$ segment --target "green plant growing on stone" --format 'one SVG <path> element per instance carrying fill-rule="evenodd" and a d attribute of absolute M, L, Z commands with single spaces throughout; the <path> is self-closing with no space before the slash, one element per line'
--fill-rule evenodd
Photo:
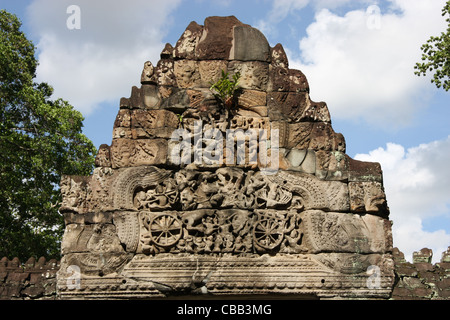
<path fill-rule="evenodd" d="M 240 73 L 238 72 L 233 75 L 231 81 L 229 77 L 229 73 L 222 70 L 222 75 L 220 79 L 216 82 L 211 84 L 210 90 L 211 90 L 216 98 L 224 105 L 227 110 L 231 110 L 233 107 L 235 94 L 238 89 L 238 85 L 240 77 Z"/>

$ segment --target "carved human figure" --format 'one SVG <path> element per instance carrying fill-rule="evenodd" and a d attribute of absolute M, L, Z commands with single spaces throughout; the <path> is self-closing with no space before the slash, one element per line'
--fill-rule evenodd
<path fill-rule="evenodd" d="M 192 210 L 196 208 L 197 206 L 196 197 L 193 191 L 189 188 L 186 188 L 182 190 L 180 194 L 180 202 L 183 210 Z"/>
<path fill-rule="evenodd" d="M 207 236 L 209 236 L 218 230 L 219 226 L 218 224 L 217 217 L 209 216 L 202 218 L 202 222 L 205 227 L 204 234 Z"/>

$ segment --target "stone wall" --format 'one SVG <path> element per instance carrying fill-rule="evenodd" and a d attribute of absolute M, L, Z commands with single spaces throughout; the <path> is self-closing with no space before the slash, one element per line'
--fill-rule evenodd
<path fill-rule="evenodd" d="M 447 251 L 442 254 L 441 262 L 434 264 L 431 263 L 433 252 L 429 249 L 425 248 L 413 254 L 413 264 L 406 261 L 403 254 L 395 247 L 393 253 L 396 279 L 392 295 L 392 299 L 397 300 L 450 300 L 450 246 Z"/>
<path fill-rule="evenodd" d="M 395 265 L 395 273 L 396 279 L 391 298 L 393 300 L 450 300 L 450 248 L 442 254 L 441 262 L 434 264 L 431 263 L 432 255 L 432 251 L 425 248 L 414 254 L 412 263 L 406 261 L 403 253 L 398 250 L 398 248 L 394 248 L 393 253 Z M 29 259 L 25 264 L 21 264 L 17 258 L 10 260 L 4 257 L 0 262 L 0 300 L 52 300 L 59 299 L 56 288 L 56 274 L 60 266 L 59 262 L 55 260 L 46 261 L 42 256 L 37 262 L 34 258 Z"/>
<path fill-rule="evenodd" d="M 56 274 L 60 266 L 59 261 L 53 260 L 48 261 L 43 257 L 37 260 L 33 258 L 28 259 L 23 265 L 17 257 L 9 261 L 5 256 L 0 261 L 0 300 L 52 300 L 57 299 L 56 284 Z"/>

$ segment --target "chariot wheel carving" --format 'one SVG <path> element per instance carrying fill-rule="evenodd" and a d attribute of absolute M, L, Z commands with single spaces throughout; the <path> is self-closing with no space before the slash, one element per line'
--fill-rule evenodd
<path fill-rule="evenodd" d="M 169 214 L 161 214 L 153 217 L 150 221 L 148 226 L 149 226 L 150 235 L 151 239 L 156 245 L 164 247 L 170 247 L 178 242 L 182 235 L 182 223 L 175 215 Z"/>
<path fill-rule="evenodd" d="M 281 244 L 284 236 L 284 224 L 278 219 L 271 217 L 261 216 L 255 225 L 253 229 L 253 238 L 256 245 L 260 247 L 268 250 L 272 250 Z"/>

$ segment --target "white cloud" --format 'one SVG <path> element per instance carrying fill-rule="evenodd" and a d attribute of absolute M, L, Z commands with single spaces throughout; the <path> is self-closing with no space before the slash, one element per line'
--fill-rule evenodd
<path fill-rule="evenodd" d="M 67 100 L 77 109 L 87 115 L 102 102 L 118 102 L 121 96 L 129 97 L 132 85 L 139 85 L 140 75 L 145 61 L 150 60 L 155 64 L 159 59 L 159 54 L 163 48 L 162 38 L 165 34 L 165 28 L 170 22 L 169 14 L 182 0 L 147 1 L 143 0 L 126 1 L 122 0 L 111 1 L 101 0 L 92 1 L 84 0 L 73 1 L 69 0 L 54 1 L 50 0 L 35 0 L 27 8 L 28 20 L 36 38 L 40 39 L 37 44 L 40 64 L 37 70 L 37 81 L 47 82 L 55 88 L 54 96 Z M 75 3 L 81 10 L 80 18 L 81 29 L 68 30 L 66 20 L 72 16 L 66 12 L 68 7 Z"/>
<path fill-rule="evenodd" d="M 354 0 L 313 0 L 312 2 L 315 8 L 317 9 L 321 9 L 325 8 L 332 9 L 340 7 L 348 4 L 352 2 Z M 365 0 L 364 2 L 367 2 L 372 0 Z M 363 2 L 364 1 L 359 0 L 359 2 Z"/>
<path fill-rule="evenodd" d="M 425 231 L 422 223 L 428 218 L 439 217 L 450 218 L 450 172 L 448 168 L 448 159 L 450 159 L 450 135 L 447 139 L 420 145 L 406 150 L 403 146 L 389 142 L 385 148 L 379 148 L 366 154 L 359 154 L 354 157 L 359 160 L 379 162 L 382 166 L 387 199 L 391 214 L 390 218 L 393 222 L 393 232 L 394 244 L 404 253 L 406 258 L 412 260 L 412 252 L 417 251 L 425 247 L 432 249 L 434 254 L 433 262 L 439 261 L 442 253 L 450 246 L 450 230 L 445 230 L 436 226 L 436 231 Z"/>
<path fill-rule="evenodd" d="M 272 4 L 272 8 L 268 13 L 266 18 L 259 20 L 255 26 L 257 28 L 263 33 L 268 34 L 276 33 L 277 26 L 276 25 L 285 19 L 290 15 L 294 15 L 306 7 L 311 6 L 315 10 L 319 10 L 325 8 L 331 9 L 335 9 L 341 7 L 350 3 L 355 0 L 274 0 Z M 358 0 L 359 4 L 362 2 L 372 2 L 372 0 Z"/>
<path fill-rule="evenodd" d="M 267 13 L 267 18 L 259 20 L 254 26 L 263 33 L 267 35 L 275 33 L 276 25 L 283 20 L 291 13 L 295 11 L 300 10 L 307 6 L 311 0 L 278 0 L 274 1 L 271 10 Z"/>
<path fill-rule="evenodd" d="M 302 70 L 307 77 L 311 88 L 311 96 L 313 100 L 326 101 L 334 118 L 357 120 L 363 119 L 372 124 L 399 127 L 409 124 L 418 109 L 425 107 L 428 96 L 433 89 L 428 80 L 414 75 L 414 64 L 420 60 L 421 54 L 420 46 L 432 35 L 438 35 L 446 28 L 445 21 L 441 16 L 441 9 L 446 1 L 392 0 L 392 8 L 386 13 L 366 12 L 366 9 L 349 11 L 343 16 L 339 16 L 326 9 L 318 10 L 314 22 L 307 29 L 307 35 L 299 43 L 301 57 L 290 57 L 290 67 Z"/>

